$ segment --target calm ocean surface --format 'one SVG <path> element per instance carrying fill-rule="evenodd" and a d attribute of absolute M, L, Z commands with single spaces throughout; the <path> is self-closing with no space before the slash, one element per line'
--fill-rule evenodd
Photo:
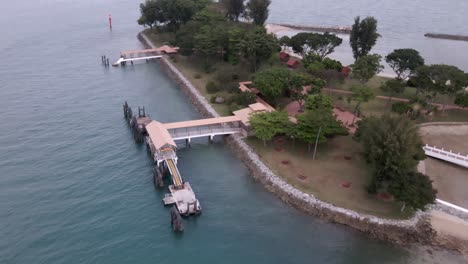
<path fill-rule="evenodd" d="M 179 167 L 182 174 L 192 185 L 204 209 L 202 216 L 184 221 L 186 232 L 176 236 L 170 229 L 169 211 L 161 203 L 164 191 L 155 191 L 151 179 L 152 167 L 145 147 L 135 145 L 122 115 L 121 105 L 125 99 L 133 106 L 144 105 L 153 118 L 163 121 L 185 120 L 199 117 L 182 92 L 155 64 L 140 64 L 133 67 L 104 69 L 99 62 L 103 53 L 116 60 L 120 50 L 142 48 L 135 36 L 141 28 L 135 22 L 138 16 L 138 1 L 112 0 L 28 0 L 3 2 L 0 20 L 0 54 L 3 59 L 0 68 L 0 264 L 25 263 L 81 263 L 383 263 L 462 263 L 460 259 L 452 254 L 439 252 L 432 256 L 419 249 L 410 251 L 368 238 L 347 228 L 323 222 L 290 208 L 253 181 L 245 167 L 221 141 L 211 145 L 202 140 L 189 149 L 181 149 Z M 107 29 L 107 13 L 113 14 L 114 30 Z M 272 20 L 280 16 L 278 11 L 272 10 Z"/>

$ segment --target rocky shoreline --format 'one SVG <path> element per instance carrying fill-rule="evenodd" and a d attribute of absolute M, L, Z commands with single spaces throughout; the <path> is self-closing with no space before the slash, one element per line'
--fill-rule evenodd
<path fill-rule="evenodd" d="M 262 162 L 257 154 L 242 140 L 240 136 L 230 136 L 225 140 L 230 147 L 248 168 L 253 178 L 263 184 L 267 190 L 273 193 L 285 202 L 305 212 L 330 222 L 345 225 L 360 231 L 372 237 L 401 245 L 410 245 L 416 243 L 423 245 L 442 246 L 449 249 L 457 249 L 453 247 L 448 248 L 449 245 L 441 245 L 435 242 L 436 233 L 432 228 L 430 222 L 429 214 L 425 212 L 417 212 L 411 219 L 405 220 L 397 220 L 385 219 L 369 215 L 361 214 L 354 211 L 338 207 L 320 200 L 309 194 L 303 192 L 295 188 L 276 175 Z M 199 112 L 205 117 L 217 117 L 219 115 L 209 103 L 172 63 L 167 57 L 163 57 L 160 61 L 162 69 L 177 82 Z M 138 36 L 139 40 L 146 46 L 150 48 L 154 48 L 152 42 L 141 32 Z"/>

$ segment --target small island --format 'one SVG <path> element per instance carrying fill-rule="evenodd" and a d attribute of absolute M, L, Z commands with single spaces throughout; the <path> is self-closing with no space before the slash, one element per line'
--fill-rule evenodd
<path fill-rule="evenodd" d="M 241 141 L 254 151 L 268 168 L 290 187 L 313 198 L 313 209 L 295 202 L 286 195 L 277 193 L 281 198 L 310 213 L 338 223 L 346 224 L 374 236 L 402 244 L 417 242 L 428 245 L 438 245 L 468 253 L 468 246 L 463 241 L 468 236 L 467 232 L 451 232 L 451 216 L 460 219 L 467 216 L 444 207 L 437 199 L 441 197 L 449 198 L 448 204 L 461 202 L 465 194 L 443 186 L 457 184 L 468 185 L 468 177 L 440 177 L 444 162 L 430 165 L 426 143 L 451 155 L 459 146 L 458 156 L 467 155 L 468 93 L 468 75 L 456 67 L 448 65 L 427 65 L 417 50 L 402 47 L 383 56 L 373 53 L 372 49 L 380 37 L 377 30 L 377 21 L 374 17 L 356 18 L 350 30 L 350 43 L 355 61 L 352 65 L 345 65 L 328 57 L 342 42 L 341 37 L 329 32 L 320 33 L 306 32 L 281 38 L 265 29 L 270 0 L 254 0 L 238 5 L 238 1 L 223 1 L 219 3 L 189 0 L 193 4 L 167 8 L 164 0 L 152 0 L 141 4 L 141 16 L 137 23 L 147 27 L 141 37 L 156 46 L 170 45 L 178 47 L 178 53 L 164 56 L 162 62 L 186 87 L 189 82 L 220 116 L 242 115 L 243 109 L 251 109 L 245 121 L 248 136 Z M 458 140 L 449 142 L 442 139 L 449 134 L 431 134 L 432 126 L 461 131 Z M 380 76 L 384 60 L 394 72 L 394 78 Z M 390 225 L 389 231 L 376 230 L 370 223 Z M 275 193 L 277 189 L 268 180 L 259 180 Z M 252 172 L 258 171 L 250 162 L 250 157 L 243 159 Z M 367 228 L 348 219 L 362 219 Z M 268 111 L 256 112 L 254 107 L 259 104 Z M 260 179 L 265 173 L 253 173 L 255 178 Z M 446 243 L 448 237 L 461 243 Z M 466 168 L 457 168 L 461 174 L 466 174 Z M 468 230 L 465 221 L 461 226 Z M 195 99 L 201 105 L 203 100 Z"/>

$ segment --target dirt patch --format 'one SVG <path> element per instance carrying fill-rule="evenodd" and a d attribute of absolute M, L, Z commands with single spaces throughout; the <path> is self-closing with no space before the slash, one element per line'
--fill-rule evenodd
<path fill-rule="evenodd" d="M 394 202 L 387 202 L 368 194 L 366 190 L 371 171 L 360 152 L 362 147 L 349 136 L 331 138 L 326 144 L 319 145 L 316 160 L 312 160 L 312 154 L 304 144 L 288 142 L 284 138 L 276 139 L 265 146 L 262 142 L 254 139 L 248 139 L 249 143 L 261 157 L 264 162 L 278 175 L 295 187 L 303 191 L 314 195 L 323 200 L 333 204 L 360 212 L 390 218 L 407 218 L 411 212 L 400 212 L 401 206 Z M 279 153 L 278 148 L 283 149 Z"/>

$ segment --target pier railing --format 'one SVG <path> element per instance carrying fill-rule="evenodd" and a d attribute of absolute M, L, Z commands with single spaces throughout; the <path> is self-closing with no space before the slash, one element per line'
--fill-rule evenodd
<path fill-rule="evenodd" d="M 445 149 L 440 149 L 434 146 L 425 145 L 422 150 L 424 150 L 426 155 L 432 157 L 436 158 L 456 164 L 464 167 L 468 168 L 468 155 L 463 155 L 459 153 L 455 153 L 450 150 L 451 151 L 443 150 Z"/>
<path fill-rule="evenodd" d="M 170 129 L 168 130 L 174 140 L 186 139 L 193 138 L 210 136 L 221 135 L 226 135 L 238 133 L 242 133 L 242 128 L 238 127 L 225 126 L 221 125 L 207 125 L 209 126 L 190 127 L 186 128 L 182 128 Z"/>

